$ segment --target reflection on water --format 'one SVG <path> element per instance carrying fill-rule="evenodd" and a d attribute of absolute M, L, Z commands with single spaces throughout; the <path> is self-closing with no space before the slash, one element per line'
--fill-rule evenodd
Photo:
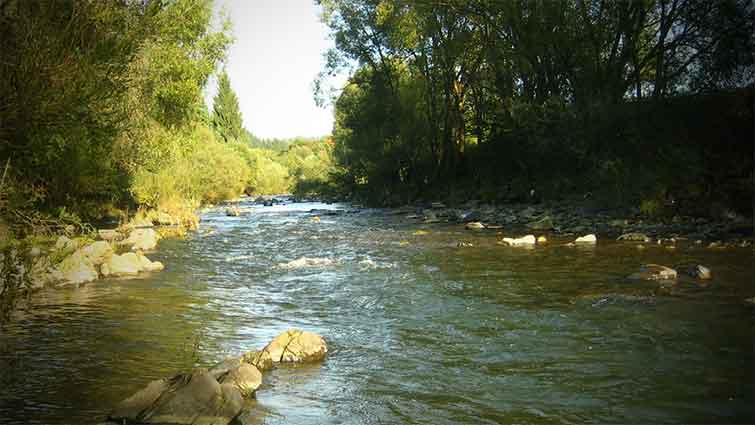
<path fill-rule="evenodd" d="M 653 246 L 638 251 L 633 244 L 601 243 L 596 247 L 569 247 L 557 238 L 530 250 L 498 245 L 493 233 L 464 231 L 460 226 L 414 226 L 382 211 L 356 211 L 320 204 L 290 204 L 256 208 L 246 217 L 226 217 L 220 209 L 204 216 L 204 230 L 187 240 L 164 240 L 155 259 L 165 262 L 166 271 L 137 280 L 106 280 L 74 290 L 44 292 L 35 297 L 33 307 L 0 334 L 0 423 L 79 424 L 100 421 L 112 406 L 151 380 L 261 346 L 283 329 L 297 327 L 324 334 L 330 345 L 329 357 L 321 364 L 279 369 L 269 373 L 252 404 L 256 424 L 320 423 L 503 423 L 750 422 L 753 415 L 753 315 L 740 302 L 752 293 L 752 252 L 745 250 L 723 252 L 694 248 L 667 249 Z M 711 266 L 716 278 L 706 287 L 687 280 L 664 292 L 653 285 L 623 279 L 645 261 L 672 265 L 692 261 Z M 343 209 L 337 216 L 318 211 L 319 221 L 310 219 L 309 209 Z M 474 247 L 456 247 L 459 241 L 471 242 Z"/>

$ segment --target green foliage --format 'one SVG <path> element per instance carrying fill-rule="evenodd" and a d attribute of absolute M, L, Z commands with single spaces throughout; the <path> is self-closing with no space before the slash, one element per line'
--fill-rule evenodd
<path fill-rule="evenodd" d="M 322 101 L 326 92 L 324 76 L 357 65 L 335 102 L 334 151 L 337 165 L 346 171 L 338 176 L 343 189 L 367 201 L 392 204 L 422 197 L 482 197 L 488 200 L 525 200 L 532 189 L 544 198 L 587 197 L 616 206 L 634 205 L 657 193 L 690 194 L 689 205 L 719 198 L 727 205 L 741 204 L 742 192 L 752 167 L 752 92 L 744 90 L 699 97 L 702 91 L 751 87 L 755 79 L 753 31 L 755 8 L 745 0 L 710 2 L 700 0 L 613 2 L 501 2 L 457 0 L 396 4 L 388 1 L 322 0 L 323 20 L 330 28 L 337 47 L 328 53 L 325 69 L 315 84 L 315 96 Z M 718 117 L 728 116 L 728 128 Z M 712 140 L 726 141 L 713 147 Z"/>
<path fill-rule="evenodd" d="M 24 293 L 28 293 L 31 284 L 28 272 L 32 266 L 31 256 L 29 254 L 29 245 L 14 239 L 0 241 L 0 327 L 9 321 L 13 312 Z"/>
<path fill-rule="evenodd" d="M 160 208 L 187 200 L 195 203 L 206 202 L 214 202 L 235 197 L 242 193 L 250 177 L 249 167 L 232 147 L 216 140 L 214 134 L 209 128 L 198 126 L 191 131 L 184 133 L 167 133 L 169 138 L 162 140 L 162 144 L 173 144 L 174 155 L 166 157 L 155 168 L 141 167 L 135 173 L 131 190 L 135 199 L 139 204 L 154 208 Z M 163 131 L 155 133 L 156 138 L 167 134 Z"/>
<path fill-rule="evenodd" d="M 243 131 L 243 125 L 237 97 L 230 85 L 230 81 L 225 71 L 220 74 L 218 81 L 218 91 L 213 102 L 213 109 L 212 122 L 215 130 L 222 140 L 226 141 L 233 140 L 238 140 L 242 137 Z"/>

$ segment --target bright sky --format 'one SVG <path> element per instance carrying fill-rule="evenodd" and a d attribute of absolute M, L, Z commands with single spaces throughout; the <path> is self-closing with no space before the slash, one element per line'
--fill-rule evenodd
<path fill-rule="evenodd" d="M 313 99 L 312 83 L 316 76 L 323 68 L 324 60 L 322 54 L 334 44 L 328 39 L 326 26 L 319 21 L 319 11 L 313 0 L 217 0 L 215 5 L 225 8 L 233 23 L 235 42 L 229 51 L 227 69 L 233 89 L 237 93 L 245 127 L 260 138 L 289 138 L 299 136 L 312 137 L 331 134 L 333 122 L 332 106 L 325 110 L 316 106 Z"/>

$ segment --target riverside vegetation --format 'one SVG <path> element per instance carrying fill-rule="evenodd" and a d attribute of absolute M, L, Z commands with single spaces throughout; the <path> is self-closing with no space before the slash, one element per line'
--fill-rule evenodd
<path fill-rule="evenodd" d="M 0 157 L 3 166 L 0 184 L 0 243 L 3 254 L 3 312 L 9 311 L 23 288 L 32 285 L 26 272 L 41 260 L 60 264 L 66 258 L 59 249 L 51 256 L 44 255 L 60 235 L 90 242 L 99 236 L 88 223 L 119 223 L 126 227 L 140 227 L 145 221 L 194 228 L 198 220 L 195 211 L 200 205 L 238 197 L 241 193 L 256 194 L 285 193 L 307 188 L 326 179 L 332 164 L 333 143 L 326 139 L 260 140 L 244 129 L 237 97 L 222 66 L 233 38 L 228 18 L 213 19 L 213 0 L 148 1 L 0 1 L 0 37 L 4 40 L 0 68 Z M 203 94 L 213 77 L 218 82 L 211 111 L 206 107 Z"/>

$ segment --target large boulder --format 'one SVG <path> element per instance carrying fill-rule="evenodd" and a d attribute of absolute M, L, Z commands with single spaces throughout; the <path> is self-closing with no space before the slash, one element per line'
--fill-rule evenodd
<path fill-rule="evenodd" d="M 120 403 L 109 416 L 111 420 L 122 422 L 158 424 L 225 425 L 230 423 L 243 409 L 243 398 L 238 388 L 230 383 L 220 383 L 207 371 L 200 369 L 191 374 L 181 374 L 169 379 L 154 381 L 145 388 Z"/>
<path fill-rule="evenodd" d="M 251 351 L 243 355 L 242 361 L 250 364 L 256 367 L 260 371 L 264 372 L 273 368 L 273 361 L 270 352 L 263 350 L 254 350 L 256 351 Z"/>
<path fill-rule="evenodd" d="M 66 283 L 77 284 L 89 282 L 96 280 L 99 276 L 94 264 L 80 251 L 76 251 L 71 255 L 65 258 L 57 267 L 57 276 Z"/>
<path fill-rule="evenodd" d="M 677 274 L 676 270 L 665 266 L 654 264 L 646 264 L 641 266 L 639 271 L 630 275 L 628 278 L 636 280 L 674 280 L 677 278 Z"/>
<path fill-rule="evenodd" d="M 290 329 L 276 336 L 263 350 L 269 354 L 273 363 L 294 363 L 320 360 L 324 358 L 327 352 L 327 345 L 322 337 L 313 333 L 296 329 Z"/>
<path fill-rule="evenodd" d="M 128 238 L 120 242 L 120 244 L 130 246 L 133 251 L 141 250 L 146 251 L 152 250 L 156 247 L 159 237 L 159 236 L 155 230 L 151 228 L 138 228 L 131 231 Z"/>

